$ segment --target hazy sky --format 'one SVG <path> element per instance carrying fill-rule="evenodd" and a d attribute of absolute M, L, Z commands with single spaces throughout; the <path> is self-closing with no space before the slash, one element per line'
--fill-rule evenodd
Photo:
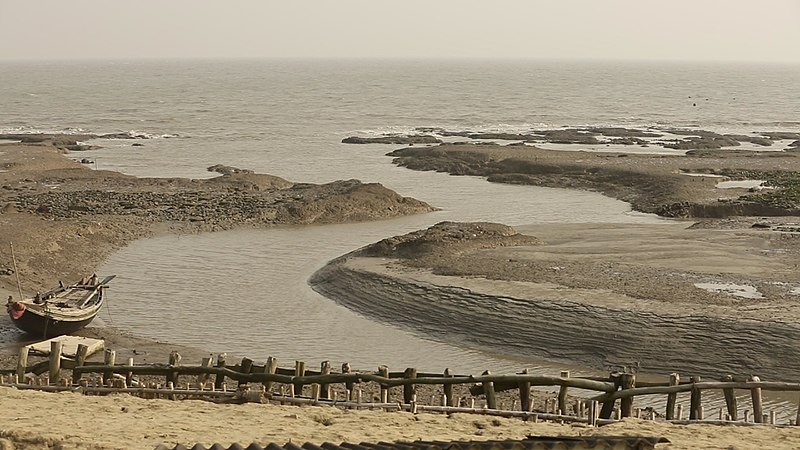
<path fill-rule="evenodd" d="M 780 61 L 800 63 L 800 0 L 482 0 L 414 0 L 392 1 L 370 0 L 218 0 L 0 0 L 0 60 L 21 59 L 89 59 L 254 57 L 399 58 L 571 58 L 731 61 Z"/>

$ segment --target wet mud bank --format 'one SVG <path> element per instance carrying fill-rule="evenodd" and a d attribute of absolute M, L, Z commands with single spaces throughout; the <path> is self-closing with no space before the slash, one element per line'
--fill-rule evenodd
<path fill-rule="evenodd" d="M 455 285 L 437 284 L 400 276 L 393 276 L 367 269 L 371 265 L 345 257 L 335 260 L 315 274 L 310 281 L 313 289 L 340 304 L 371 318 L 411 329 L 450 343 L 477 347 L 504 354 L 580 364 L 600 369 L 633 366 L 644 372 L 658 374 L 676 372 L 718 377 L 727 374 L 757 374 L 766 380 L 795 380 L 800 372 L 799 360 L 782 356 L 797 354 L 796 338 L 800 333 L 800 325 L 744 318 L 736 320 L 687 313 L 683 315 L 650 313 L 589 305 L 581 302 L 546 298 L 521 298 L 480 292 Z"/>
<path fill-rule="evenodd" d="M 472 223 L 440 223 L 426 230 L 388 238 L 331 261 L 309 279 L 313 290 L 370 318 L 407 328 L 446 342 L 508 355 L 582 365 L 601 370 L 631 367 L 647 373 L 697 375 L 709 377 L 757 375 L 766 380 L 795 380 L 800 374 L 796 337 L 800 335 L 800 310 L 795 306 L 800 284 L 795 268 L 798 239 L 781 233 L 743 229 L 704 228 L 683 223 L 656 225 L 587 225 L 529 226 L 535 237 L 498 224 Z M 751 287 L 753 295 L 747 298 L 730 286 Z"/>

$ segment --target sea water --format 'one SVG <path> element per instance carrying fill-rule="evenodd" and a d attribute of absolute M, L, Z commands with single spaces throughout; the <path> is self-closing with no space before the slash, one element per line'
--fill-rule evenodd
<path fill-rule="evenodd" d="M 140 176 L 211 177 L 206 167 L 220 163 L 276 175 L 293 181 L 318 183 L 353 178 L 378 183 L 442 209 L 432 214 L 368 223 L 234 231 L 186 236 L 167 236 L 139 241 L 111 256 L 98 272 L 117 274 L 109 301 L 98 321 L 147 337 L 258 358 L 348 361 L 359 367 L 389 366 L 441 370 L 446 366 L 461 372 L 506 371 L 534 365 L 551 374 L 563 365 L 540 362 L 535 355 L 505 355 L 501 349 L 475 349 L 447 339 L 447 335 L 425 336 L 391 323 L 377 323 L 352 312 L 313 292 L 306 279 L 328 260 L 385 237 L 423 228 L 443 220 L 482 220 L 515 225 L 537 223 L 652 223 L 662 219 L 632 212 L 629 205 L 595 193 L 487 183 L 484 179 L 414 171 L 396 167 L 385 153 L 401 146 L 340 144 L 342 137 L 412 132 L 415 127 L 440 127 L 455 130 L 523 132 L 536 129 L 591 125 L 628 127 L 691 128 L 740 133 L 800 129 L 800 68 L 796 66 L 745 66 L 696 64 L 451 61 L 326 61 L 267 60 L 263 61 L 135 61 L 11 63 L 0 65 L 0 131 L 145 132 L 149 140 L 100 140 L 103 149 L 69 155 L 94 160 L 94 166 Z"/>

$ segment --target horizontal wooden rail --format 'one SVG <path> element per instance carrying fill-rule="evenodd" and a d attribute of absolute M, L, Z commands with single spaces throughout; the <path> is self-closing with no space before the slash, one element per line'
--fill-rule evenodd
<path fill-rule="evenodd" d="M 635 396 L 647 395 L 666 394 L 689 392 L 693 390 L 724 389 L 740 389 L 747 390 L 759 388 L 764 390 L 775 391 L 800 391 L 800 383 L 772 382 L 755 381 L 753 382 L 709 382 L 689 383 L 672 386 L 658 386 L 627 389 L 600 395 L 590 399 L 602 402 L 623 398 L 629 398 Z"/>
<path fill-rule="evenodd" d="M 119 365 L 111 367 L 103 365 L 87 365 L 72 369 L 76 374 L 95 373 L 116 373 L 140 375 L 161 375 L 165 376 L 169 374 L 188 375 L 222 375 L 237 381 L 264 382 L 274 382 L 288 384 L 324 384 L 354 382 L 375 382 L 388 387 L 427 384 L 441 385 L 492 382 L 528 382 L 533 386 L 565 386 L 612 393 L 616 388 L 613 383 L 576 378 L 568 378 L 532 375 L 490 375 L 449 377 L 389 378 L 369 373 L 357 373 L 295 376 L 267 373 L 241 373 L 226 367 L 192 366 L 137 366 Z"/>

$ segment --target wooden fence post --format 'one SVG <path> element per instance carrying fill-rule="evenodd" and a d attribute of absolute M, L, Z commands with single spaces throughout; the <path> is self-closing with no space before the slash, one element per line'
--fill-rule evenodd
<path fill-rule="evenodd" d="M 219 372 L 216 376 L 214 385 L 216 390 L 222 390 L 224 383 L 225 375 Z M 222 353 L 218 355 L 216 367 L 219 368 L 226 368 L 226 353 Z"/>
<path fill-rule="evenodd" d="M 724 397 L 726 402 L 727 412 L 730 417 L 730 420 L 734 421 L 738 420 L 738 411 L 737 400 L 735 396 L 733 388 L 724 388 L 723 391 Z M 720 380 L 726 382 L 734 382 L 732 375 L 727 375 Z"/>
<path fill-rule="evenodd" d="M 76 352 L 75 363 L 75 367 L 82 367 L 85 363 L 87 357 L 88 351 L 88 346 L 84 344 L 78 344 Z M 73 370 L 72 381 L 73 384 L 79 384 L 81 377 L 80 373 Z"/>
<path fill-rule="evenodd" d="M 115 359 L 116 355 L 114 350 L 106 349 L 104 356 L 104 365 L 113 369 L 113 367 L 115 364 Z M 102 379 L 103 386 L 107 384 L 109 379 L 112 379 L 113 375 L 113 370 L 107 370 L 103 372 Z"/>
<path fill-rule="evenodd" d="M 176 351 L 172 351 L 169 356 L 168 365 L 171 367 L 176 367 L 180 365 L 181 355 Z M 178 384 L 178 371 L 172 371 L 167 374 L 166 379 L 166 383 L 172 382 L 174 386 Z"/>
<path fill-rule="evenodd" d="M 49 379 L 54 383 L 58 382 L 60 378 L 61 372 L 61 362 L 63 341 L 51 341 L 51 346 L 49 364 Z"/>
<path fill-rule="evenodd" d="M 16 373 L 18 378 L 18 382 L 23 382 L 25 375 L 27 372 L 27 363 L 30 346 L 24 346 L 19 349 L 19 353 L 17 365 L 17 369 Z"/>
<path fill-rule="evenodd" d="M 753 418 L 755 423 L 763 423 L 763 416 L 762 395 L 761 388 L 756 387 L 751 389 L 751 395 L 753 406 Z M 750 381 L 755 382 L 760 382 L 760 378 L 757 376 L 752 376 Z"/>
<path fill-rule="evenodd" d="M 202 373 L 197 376 L 197 382 L 200 386 L 204 386 L 208 380 L 211 374 L 206 373 Z M 211 367 L 212 357 L 203 357 L 201 360 L 201 367 Z"/>
<path fill-rule="evenodd" d="M 567 414 L 567 398 L 568 386 L 565 384 L 560 387 L 558 397 L 558 409 L 561 411 L 560 414 L 565 415 Z M 561 371 L 560 376 L 562 378 L 568 379 L 570 376 L 570 371 Z"/>
<path fill-rule="evenodd" d="M 295 377 L 300 377 L 304 376 L 306 371 L 305 366 L 305 362 L 301 361 L 296 361 L 295 368 Z M 293 383 L 294 388 L 294 392 L 296 396 L 302 396 L 303 388 L 304 385 L 301 383 Z"/>
<path fill-rule="evenodd" d="M 625 397 L 620 399 L 620 409 L 621 417 L 631 417 L 632 414 L 634 398 L 632 397 Z M 621 387 L 623 391 L 629 389 L 635 388 L 635 375 L 630 373 L 623 373 L 621 376 Z"/>
<path fill-rule="evenodd" d="M 689 420 L 700 420 L 701 394 L 701 390 L 693 386 L 691 390 L 690 403 Z M 701 381 L 701 376 L 691 376 L 690 379 L 691 383 L 695 384 Z"/>
<path fill-rule="evenodd" d="M 251 372 L 253 364 L 253 360 L 246 357 L 242 359 L 240 366 L 240 373 L 244 374 L 248 374 Z M 241 380 L 237 382 L 239 387 L 247 384 L 247 381 Z"/>
<path fill-rule="evenodd" d="M 487 408 L 492 409 L 497 409 L 497 403 L 494 384 L 491 380 L 482 382 L 484 392 L 486 399 Z M 490 376 L 491 372 L 487 370 L 481 375 L 486 376 Z"/>
<path fill-rule="evenodd" d="M 331 390 L 329 384 L 325 383 L 319 385 L 319 398 L 326 399 L 330 399 L 331 395 Z M 321 375 L 330 375 L 331 371 L 330 361 L 323 361 L 321 364 L 321 369 L 320 371 Z"/>
<path fill-rule="evenodd" d="M 599 413 L 599 418 L 604 419 L 610 419 L 613 413 L 616 401 L 617 400 L 611 400 L 603 402 L 602 407 Z M 615 386 L 617 390 L 621 387 L 621 373 L 614 372 L 609 375 L 609 381 L 614 382 Z"/>
<path fill-rule="evenodd" d="M 380 388 L 380 401 L 383 403 L 388 403 L 388 398 L 389 390 L 387 386 L 381 385 Z M 384 378 L 389 378 L 389 370 L 387 365 L 383 365 L 378 368 L 378 375 Z"/>
<path fill-rule="evenodd" d="M 404 404 L 411 404 L 416 394 L 415 384 L 410 383 L 404 385 L 403 392 Z M 412 379 L 417 377 L 417 372 L 416 368 L 407 368 L 404 374 L 404 378 L 408 379 Z"/>
<path fill-rule="evenodd" d="M 518 386 L 520 398 L 520 402 L 521 410 L 527 412 L 532 411 L 531 392 L 531 385 L 530 381 L 523 381 L 519 382 Z M 530 371 L 526 368 L 521 371 L 521 375 L 527 375 Z"/>
<path fill-rule="evenodd" d="M 278 365 L 277 359 L 271 356 L 269 356 L 266 361 L 264 371 L 264 373 L 269 374 L 276 374 Z M 275 383 L 271 381 L 267 381 L 263 383 L 265 390 L 266 395 L 271 397 L 274 384 Z"/>
<path fill-rule="evenodd" d="M 443 386 L 443 394 L 446 400 L 444 406 L 455 406 L 455 401 L 453 397 L 453 384 L 449 383 L 445 383 Z M 446 368 L 443 373 L 443 378 L 452 378 L 453 376 L 452 371 L 448 368 Z"/>
<path fill-rule="evenodd" d="M 351 366 L 349 363 L 343 363 L 341 373 L 346 374 L 348 374 L 352 372 Z M 351 396 L 353 392 L 354 382 L 350 381 L 346 381 L 345 384 L 345 391 L 351 393 Z M 348 397 L 346 400 L 348 401 L 352 400 L 352 397 Z"/>
<path fill-rule="evenodd" d="M 675 420 L 675 409 L 677 397 L 677 393 L 670 393 L 667 397 L 666 410 L 665 412 L 666 420 Z M 680 375 L 677 373 L 671 373 L 669 381 L 669 386 L 676 386 L 680 384 Z"/>
<path fill-rule="evenodd" d="M 127 371 L 125 377 L 125 387 L 131 387 L 133 384 L 133 373 L 129 371 Z M 134 359 L 135 358 L 132 357 L 128 358 L 127 364 L 130 368 L 134 366 Z"/>

